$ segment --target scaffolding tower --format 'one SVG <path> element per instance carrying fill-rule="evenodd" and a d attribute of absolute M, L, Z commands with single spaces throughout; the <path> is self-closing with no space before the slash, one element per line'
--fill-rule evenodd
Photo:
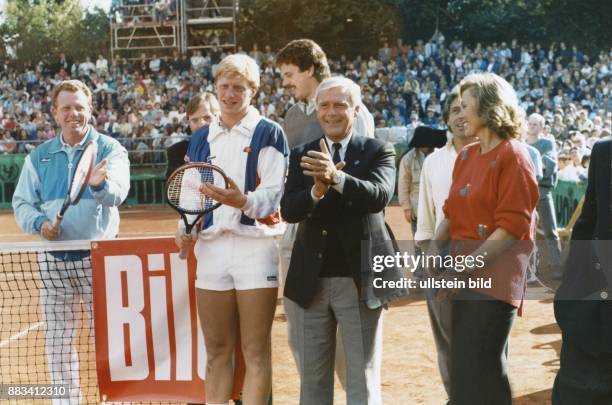
<path fill-rule="evenodd" d="M 170 57 L 173 53 L 188 54 L 195 50 L 222 49 L 234 51 L 236 46 L 236 25 L 238 13 L 238 0 L 161 0 L 157 1 L 131 0 L 121 0 L 111 9 L 111 56 L 113 60 L 118 57 L 131 61 L 144 58 L 150 60 L 155 54 L 159 57 Z"/>
<path fill-rule="evenodd" d="M 223 49 L 228 49 L 235 50 L 236 42 L 236 25 L 238 6 L 238 0 L 183 0 L 185 6 L 182 8 L 184 29 L 182 30 L 181 45 L 184 52 L 188 52 L 198 49 L 212 49 L 216 47 Z"/>

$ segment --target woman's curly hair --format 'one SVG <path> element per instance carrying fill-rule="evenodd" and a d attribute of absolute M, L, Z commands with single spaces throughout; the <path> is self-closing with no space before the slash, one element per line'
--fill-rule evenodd
<path fill-rule="evenodd" d="M 524 110 L 520 107 L 516 93 L 510 84 L 504 78 L 492 73 L 477 73 L 466 76 L 460 83 L 460 94 L 463 95 L 467 90 L 471 90 L 473 95 L 478 101 L 479 108 L 478 113 L 481 118 L 486 121 L 488 128 L 502 138 L 511 138 L 520 139 L 524 128 L 525 114 Z"/>

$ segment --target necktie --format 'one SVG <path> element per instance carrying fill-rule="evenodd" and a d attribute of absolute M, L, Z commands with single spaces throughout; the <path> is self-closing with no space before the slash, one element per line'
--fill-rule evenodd
<path fill-rule="evenodd" d="M 342 145 L 339 143 L 335 143 L 332 145 L 334 150 L 333 157 L 333 163 L 336 164 L 340 162 L 341 160 L 340 154 L 340 150 Z"/>

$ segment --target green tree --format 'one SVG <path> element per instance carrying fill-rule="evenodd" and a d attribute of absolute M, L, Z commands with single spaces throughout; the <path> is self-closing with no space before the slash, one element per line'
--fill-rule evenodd
<path fill-rule="evenodd" d="M 547 37 L 549 41 L 564 41 L 568 44 L 577 44 L 579 48 L 592 54 L 596 54 L 601 50 L 609 51 L 612 44 L 612 3 L 608 0 L 555 0 L 549 2 L 546 12 L 546 25 Z"/>
<path fill-rule="evenodd" d="M 303 38 L 311 38 L 321 45 L 328 54 L 335 56 L 342 54 L 353 56 L 357 54 L 366 54 L 374 52 L 380 45 L 384 37 L 396 37 L 399 21 L 395 8 L 382 0 L 363 1 L 359 0 L 244 0 L 240 2 L 241 12 L 239 23 L 240 42 L 247 50 L 255 41 L 261 47 L 267 43 L 278 49 L 292 39 Z"/>
<path fill-rule="evenodd" d="M 448 2 L 447 0 L 429 0 L 425 1 L 405 0 L 387 0 L 387 3 L 391 5 L 396 9 L 401 21 L 401 28 L 400 33 L 403 38 L 413 42 L 418 39 L 427 39 L 431 38 L 438 24 L 441 30 L 446 34 L 447 28 L 451 25 L 446 22 L 448 14 L 444 12 Z"/>
<path fill-rule="evenodd" d="M 46 57 L 52 58 L 63 52 L 67 55 L 74 58 L 81 58 L 85 55 L 91 55 L 97 52 L 108 53 L 109 47 L 109 18 L 102 10 L 97 9 L 92 12 L 83 12 L 79 0 L 65 0 L 61 1 L 47 0 L 8 0 L 5 12 L 5 21 L 0 31 L 10 34 L 13 39 L 13 46 L 20 61 L 25 62 L 30 61 L 34 62 Z"/>
<path fill-rule="evenodd" d="M 509 41 L 515 38 L 523 42 L 540 40 L 546 36 L 546 28 L 544 24 L 546 16 L 546 7 L 551 0 L 541 0 L 537 2 L 522 0 L 456 0 L 449 2 L 448 8 L 450 17 L 455 19 L 456 23 L 454 34 L 471 43 L 480 42 L 488 43 L 498 41 Z"/>
<path fill-rule="evenodd" d="M 15 49 L 19 59 L 33 61 L 41 57 L 57 53 L 69 46 L 73 34 L 76 30 L 74 25 L 78 25 L 82 17 L 82 11 L 78 0 L 67 0 L 62 3 L 46 0 L 40 0 L 33 3 L 27 0 L 9 0 L 6 7 L 6 24 L 8 31 L 15 34 Z"/>
<path fill-rule="evenodd" d="M 108 14 L 100 8 L 96 7 L 93 11 L 86 10 L 83 18 L 80 22 L 78 32 L 75 32 L 74 53 L 70 55 L 83 60 L 85 56 L 93 56 L 99 54 L 108 55 L 110 50 L 110 22 Z M 70 52 L 66 51 L 67 55 Z"/>
<path fill-rule="evenodd" d="M 577 44 L 581 49 L 594 53 L 602 49 L 609 49 L 612 42 L 612 3 L 608 0 L 542 0 L 538 1 L 520 0 L 431 0 L 427 1 L 409 0 L 388 0 L 389 4 L 396 7 L 401 17 L 404 37 L 411 40 L 420 39 L 428 40 L 438 26 L 447 38 L 457 37 L 468 43 L 474 44 L 478 42 L 487 43 L 505 41 L 509 41 L 515 38 L 521 43 L 538 42 L 545 45 L 551 42 L 564 41 L 568 44 Z"/>

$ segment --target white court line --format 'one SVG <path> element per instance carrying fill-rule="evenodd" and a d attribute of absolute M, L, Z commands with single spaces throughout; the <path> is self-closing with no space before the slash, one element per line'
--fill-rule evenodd
<path fill-rule="evenodd" d="M 1 348 L 8 345 L 9 344 L 14 340 L 21 338 L 21 337 L 26 335 L 32 330 L 38 328 L 43 325 L 43 322 L 40 322 L 33 324 L 28 328 L 12 336 L 6 340 L 0 342 L 0 348 Z"/>

